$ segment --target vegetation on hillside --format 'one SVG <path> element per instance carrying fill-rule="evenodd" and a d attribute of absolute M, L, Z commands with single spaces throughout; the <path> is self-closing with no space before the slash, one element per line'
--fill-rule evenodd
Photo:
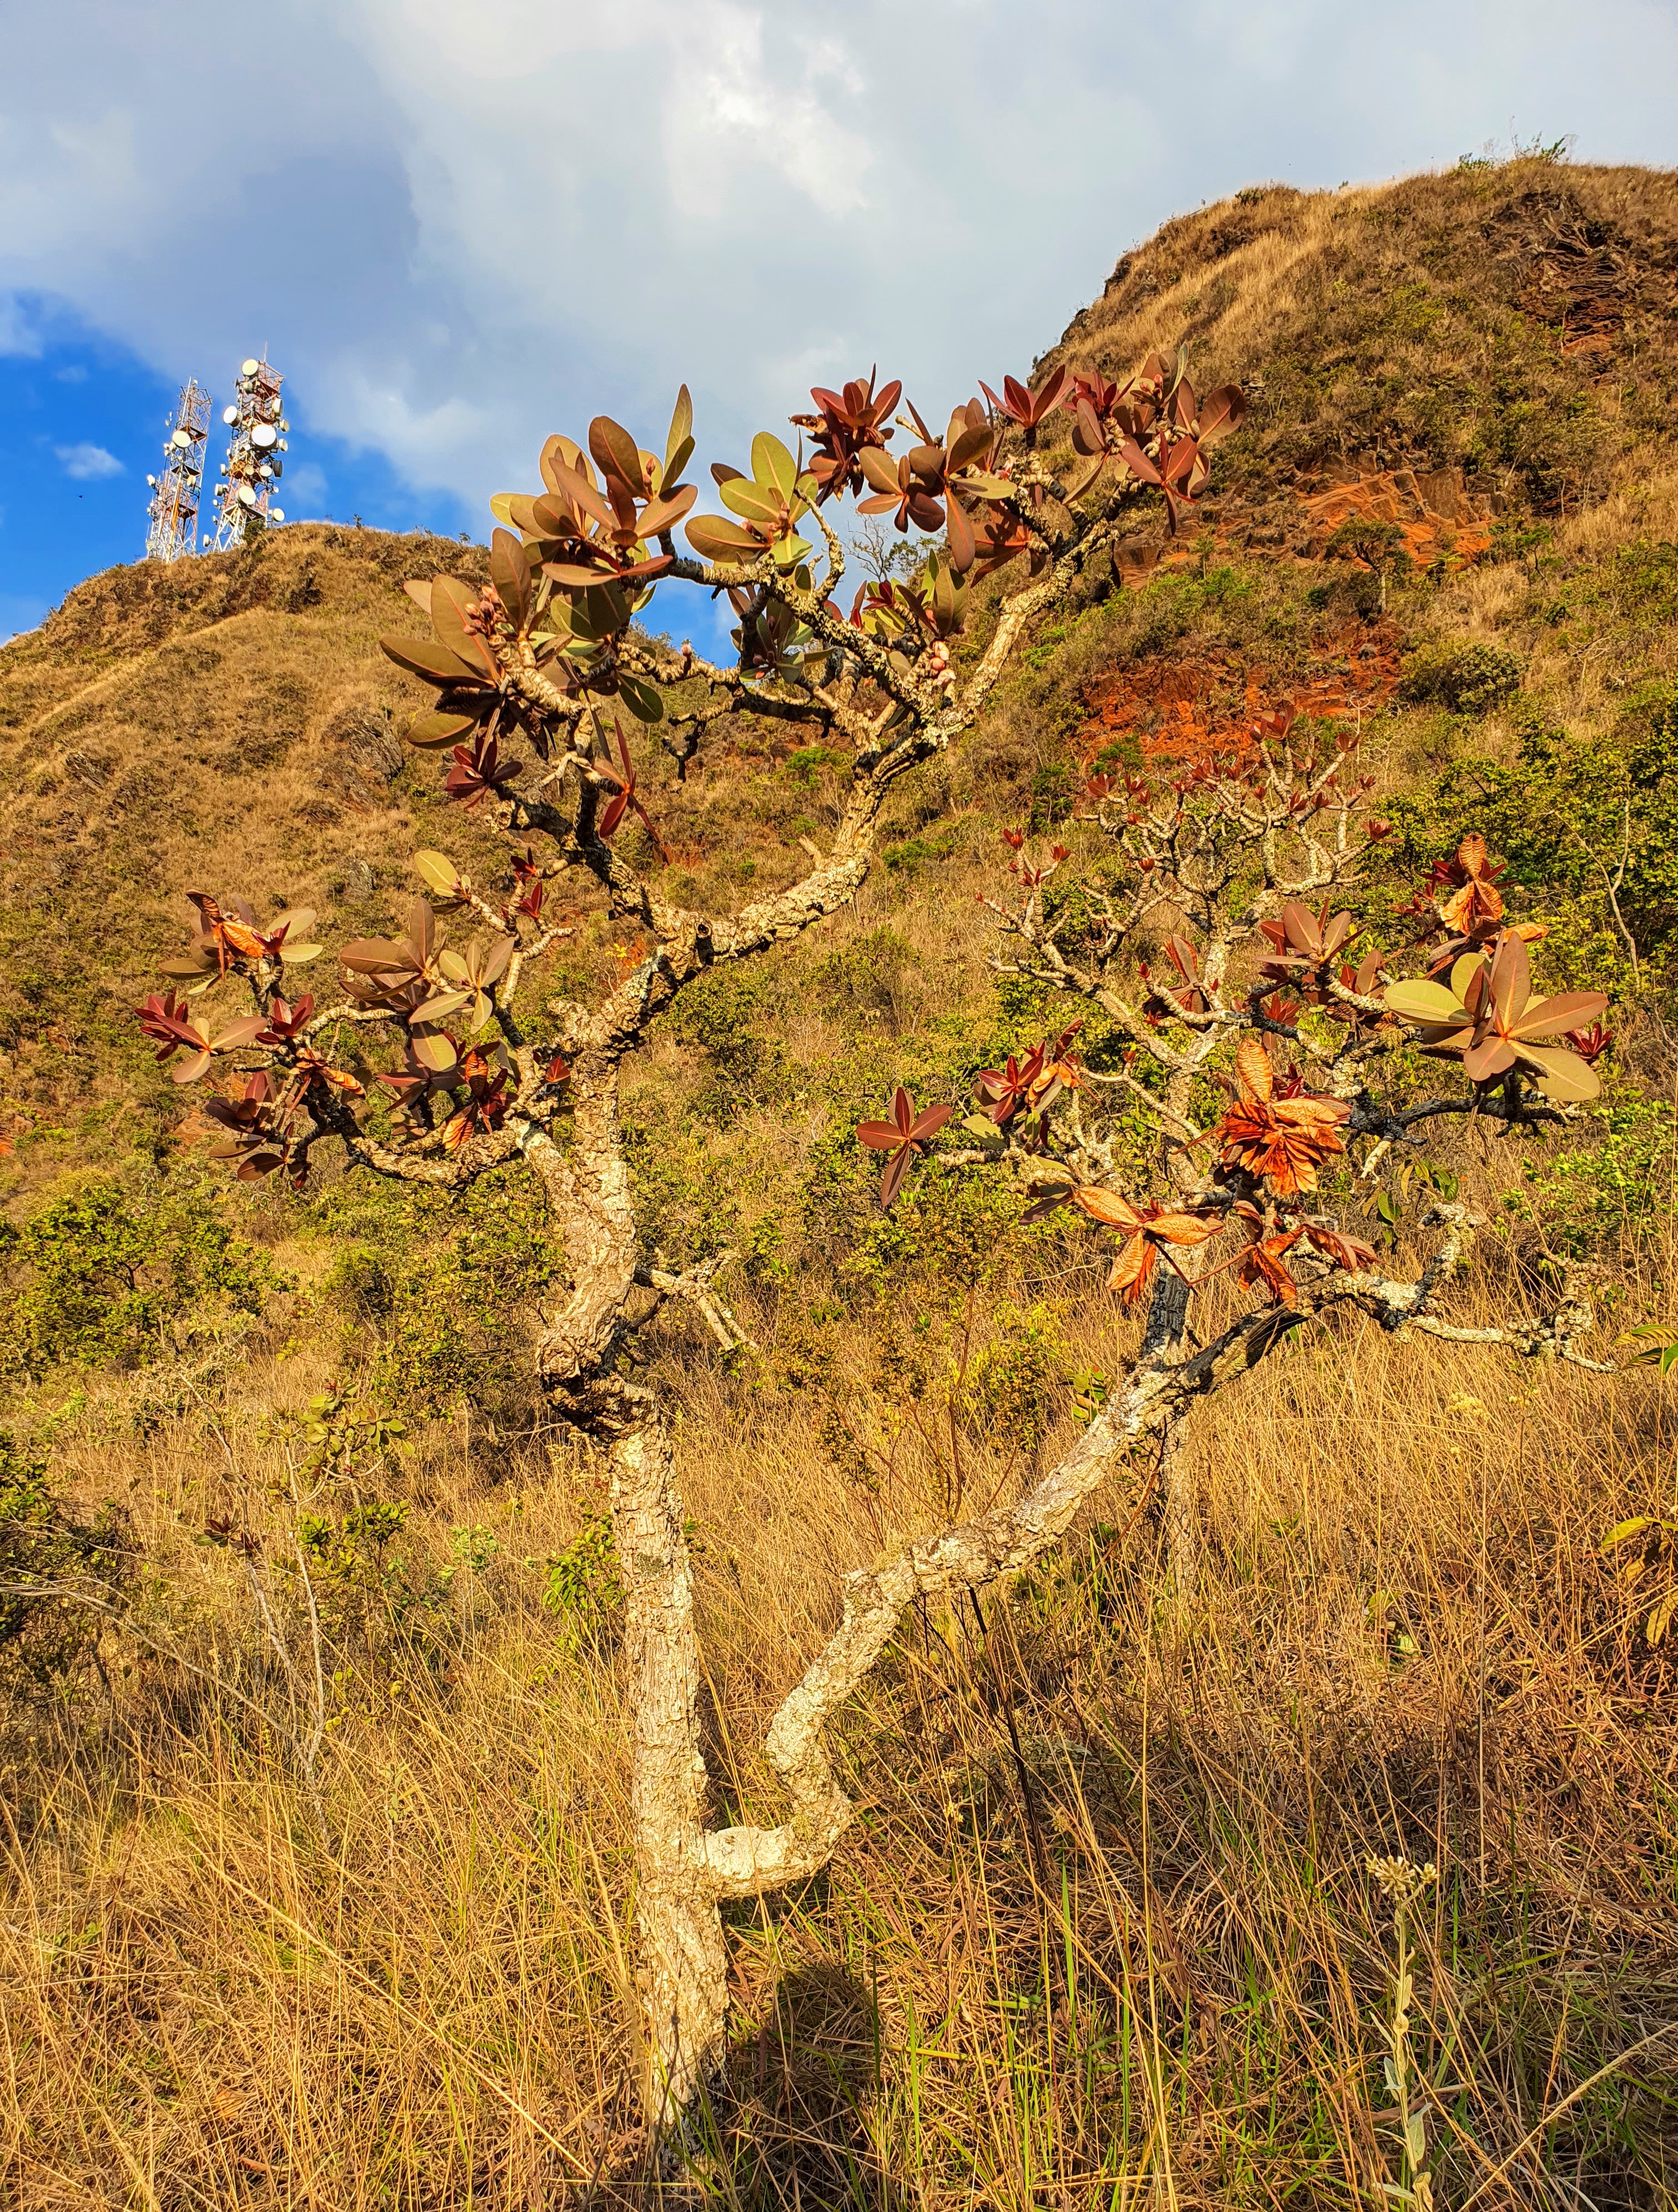
<path fill-rule="evenodd" d="M 300 1198 L 212 1183 L 168 1133 L 176 1092 L 126 1018 L 179 935 L 169 887 L 184 878 L 319 909 L 334 940 L 386 931 L 420 847 L 488 869 L 491 850 L 392 743 L 418 692 L 372 654 L 410 576 L 487 574 L 481 552 L 369 534 L 288 530 L 249 553 L 94 580 L 0 662 L 6 884 L 0 981 L 6 1575 L 85 1590 L 79 1613 L 8 1597 L 7 1865 L 8 2193 L 28 2205 L 106 2190 L 176 2203 L 639 2202 L 635 2041 L 620 1593 L 599 1466 L 544 1413 L 527 1356 L 557 1293 L 539 1193 L 483 1186 L 465 1217 L 350 1173 Z M 1076 842 L 1087 780 L 1194 757 L 1291 698 L 1323 734 L 1357 730 L 1389 831 L 1349 905 L 1371 942 L 1401 944 L 1416 886 L 1480 827 L 1543 987 L 1608 991 L 1602 1092 L 1555 1136 L 1472 1126 L 1334 1187 L 1396 1274 L 1422 1254 L 1425 1210 L 1454 1200 L 1487 1215 L 1456 1318 L 1517 1329 L 1546 1308 L 1563 1261 L 1596 1268 L 1595 1352 L 1673 1315 L 1673 768 L 1678 466 L 1669 446 L 1671 180 L 1530 161 L 1354 195 L 1259 193 L 1167 227 L 1067 336 L 1068 358 L 1115 373 L 1159 337 L 1258 390 L 1199 532 L 1137 546 L 1034 636 L 964 752 L 899 786 L 858 902 L 756 968 L 713 975 L 672 1008 L 623 1105 L 641 1241 L 675 1269 L 735 1252 L 725 1284 L 750 1343 L 721 1359 L 697 1318 L 648 1350 L 672 1395 L 726 1810 L 775 1806 L 752 1746 L 830 1618 L 834 1564 L 875 1558 L 906 1518 L 945 1512 L 952 1471 L 1018 1484 L 1076 1440 L 1133 1353 L 1136 1330 L 1064 1212 L 1034 1222 L 971 1170 L 921 1166 L 887 1216 L 854 1131 L 898 1080 L 945 1099 L 1085 1009 L 990 965 L 1008 830 Z M 1064 1551 L 973 1609 L 916 1616 L 846 1726 L 845 1781 L 865 1815 L 822 1880 L 734 1918 L 736 2038 L 690 2184 L 730 2203 L 1354 2203 L 1426 2175 L 1435 2203 L 1660 2204 L 1672 2194 L 1674 1442 L 1660 1361 L 1596 1377 L 1462 1344 L 1427 1362 L 1373 1331 L 1280 1353 L 1188 1447 L 1202 1573 L 1187 1605 L 1163 1605 L 1159 1535 L 1128 1480 L 1098 1492 Z M 734 714 L 690 758 L 636 750 L 675 896 L 722 907 L 793 880 L 838 819 L 849 757 Z M 566 993 L 610 988 L 645 949 L 600 901 L 564 896 Z M 226 763 L 260 770 L 263 805 L 228 803 Z M 1078 1047 L 1093 1068 L 1120 1062 L 1094 1012 Z M 1310 503 L 1350 500 L 1364 541 Z M 1413 1994 L 1399 1991 L 1398 1880 Z"/>

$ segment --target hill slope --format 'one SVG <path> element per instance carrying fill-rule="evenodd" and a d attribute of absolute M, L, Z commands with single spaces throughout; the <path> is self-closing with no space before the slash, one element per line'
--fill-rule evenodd
<path fill-rule="evenodd" d="M 424 845 L 489 863 L 490 840 L 392 739 L 412 695 L 373 641 L 415 622 L 404 577 L 481 572 L 476 548 L 307 526 L 234 556 L 96 577 L 0 659 L 0 1348 L 9 1393 L 0 1530 L 36 1509 L 33 1480 L 130 1516 L 133 1624 L 51 1700 L 29 1692 L 0 1611 L 9 2066 L 0 2168 L 21 2207 L 145 2193 L 157 2205 L 635 2203 L 635 1996 L 622 1924 L 629 1824 L 614 1578 L 599 1474 L 532 1404 L 517 1341 L 555 1279 L 538 1202 L 509 1175 L 458 1212 L 330 1172 L 303 1198 L 210 1177 L 170 1137 L 180 1107 L 125 1012 L 185 929 L 186 885 L 319 906 L 327 941 L 384 927 Z M 944 1511 L 942 1449 L 977 1498 L 1065 1445 L 1134 1339 L 1078 1240 L 951 1174 L 881 1219 L 850 1127 L 897 1078 L 945 1098 L 1066 1012 L 991 971 L 1000 828 L 1067 824 L 1087 763 L 1193 756 L 1281 698 L 1363 737 L 1395 834 L 1360 895 L 1360 918 L 1386 943 L 1418 878 L 1475 823 L 1508 859 L 1511 908 L 1551 927 L 1539 958 L 1616 994 L 1606 1098 L 1563 1139 L 1512 1149 L 1472 1128 L 1370 1188 L 1368 1228 L 1408 1259 L 1432 1194 L 1457 1188 L 1499 1224 L 1452 1296 L 1467 1322 L 1529 1311 L 1558 1252 L 1593 1261 L 1612 1330 L 1673 1307 L 1670 975 L 1678 935 L 1678 474 L 1673 178 L 1528 161 L 1334 195 L 1267 188 L 1176 221 L 1125 260 L 1049 356 L 1121 374 L 1158 343 L 1256 393 L 1195 532 L 1138 538 L 1031 647 L 964 755 L 903 791 L 854 911 L 682 1000 L 625 1100 L 647 1245 L 679 1261 L 734 1250 L 729 1285 L 755 1346 L 729 1364 L 675 1327 L 653 1352 L 676 1391 L 715 1745 L 731 1802 L 772 1806 L 761 1725 L 833 1619 L 836 1572 Z M 1676 2019 L 1674 1651 L 1645 1623 L 1678 1575 L 1670 1528 L 1671 1414 L 1657 1375 L 1529 1369 L 1469 1343 L 1419 1350 L 1369 1333 L 1309 1340 L 1210 1408 L 1183 1448 L 1204 1529 L 1203 1584 L 1167 1602 L 1140 1494 L 1116 1477 L 1055 1565 L 962 1619 L 921 1618 L 848 1724 L 844 1759 L 866 1813 L 823 1881 L 732 1928 L 743 2028 L 706 2170 L 720 2202 L 928 2208 L 1365 2203 L 1400 2170 L 1382 2063 L 1394 2035 L 1395 1930 L 1365 1862 L 1398 1850 L 1441 1870 L 1419 1912 L 1402 2063 L 1421 2068 L 1438 2201 L 1666 2206 L 1678 2168 L 1663 2035 Z M 736 717 L 687 774 L 646 745 L 642 784 L 683 895 L 728 903 L 793 875 L 836 810 L 842 763 Z M 586 992 L 636 958 L 621 926 L 578 893 L 559 982 Z M 1645 1515 L 1644 1580 L 1622 1580 L 1602 1537 Z M 315 1694 L 325 1701 L 319 1796 L 301 1778 Z"/>

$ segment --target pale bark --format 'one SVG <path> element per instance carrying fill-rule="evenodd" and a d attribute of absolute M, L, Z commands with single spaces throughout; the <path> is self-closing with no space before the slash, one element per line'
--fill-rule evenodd
<path fill-rule="evenodd" d="M 609 1444 L 613 1528 L 626 1604 L 626 1662 L 632 1691 L 632 1797 L 648 2058 L 647 2110 L 661 2130 L 689 2107 L 721 2057 L 727 2006 L 727 1954 L 715 1886 L 708 1881 L 698 1849 L 708 1788 L 697 1719 L 699 1662 L 683 1509 L 666 1421 L 652 1394 L 622 1383 L 617 1386 L 622 1426 Z"/>

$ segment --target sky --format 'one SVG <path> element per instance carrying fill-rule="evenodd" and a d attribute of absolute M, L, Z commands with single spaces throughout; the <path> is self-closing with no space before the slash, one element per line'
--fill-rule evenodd
<path fill-rule="evenodd" d="M 809 387 L 882 366 L 934 420 L 985 380 L 1024 373 L 1129 248 L 1169 216 L 1262 180 L 1326 187 L 1453 164 L 1462 155 L 1571 137 L 1574 159 L 1673 164 L 1678 0 L 1186 0 L 1152 11 L 1104 0 L 263 0 L 0 1 L 0 637 L 34 624 L 82 576 L 143 553 L 147 489 L 179 384 L 195 374 L 222 407 L 241 358 L 264 347 L 285 376 L 290 447 L 281 497 L 286 514 L 488 536 L 490 492 L 533 487 L 542 439 L 607 411 L 660 447 L 678 385 L 692 386 L 702 457 L 744 459 L 753 429 L 784 426 Z"/>

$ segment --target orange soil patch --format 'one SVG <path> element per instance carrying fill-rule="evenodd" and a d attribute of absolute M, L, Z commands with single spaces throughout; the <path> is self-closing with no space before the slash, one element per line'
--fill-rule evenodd
<path fill-rule="evenodd" d="M 1280 684 L 1262 668 L 1243 667 L 1231 653 L 1213 652 L 1190 662 L 1151 660 L 1111 672 L 1086 689 L 1082 701 L 1089 713 L 1079 729 L 1079 750 L 1087 766 L 1110 748 L 1131 739 L 1145 763 L 1226 757 L 1244 749 L 1255 720 L 1286 700 L 1301 716 L 1326 720 L 1357 717 L 1383 704 L 1395 691 L 1399 672 L 1399 637 L 1395 625 L 1383 623 L 1371 629 L 1358 623 L 1324 636 L 1315 648 L 1313 672 L 1291 686 Z"/>
<path fill-rule="evenodd" d="M 1467 491 L 1460 467 L 1420 473 L 1408 468 L 1370 472 L 1349 465 L 1334 471 L 1322 489 L 1300 495 L 1311 534 L 1309 557 L 1322 558 L 1334 530 L 1353 518 L 1390 524 L 1400 531 L 1409 557 L 1418 568 L 1428 568 L 1442 558 L 1451 570 L 1468 565 L 1490 550 L 1491 516 Z"/>

